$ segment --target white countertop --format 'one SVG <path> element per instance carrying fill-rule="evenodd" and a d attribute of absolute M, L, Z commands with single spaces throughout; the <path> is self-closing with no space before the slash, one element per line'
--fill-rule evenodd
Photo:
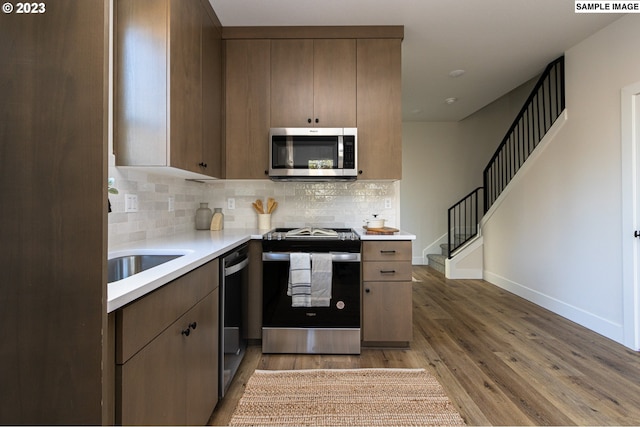
<path fill-rule="evenodd" d="M 107 312 L 112 312 L 202 265 L 224 254 L 238 246 L 252 239 L 261 239 L 266 231 L 255 229 L 227 229 L 219 231 L 195 230 L 179 234 L 120 245 L 109 250 L 108 258 L 138 254 L 185 254 L 177 258 L 124 279 L 107 285 Z M 416 236 L 406 232 L 400 231 L 392 235 L 368 235 L 363 228 L 354 229 L 362 241 L 389 240 L 415 240 Z"/>
<path fill-rule="evenodd" d="M 107 312 L 111 312 L 133 301 L 200 266 L 224 254 L 252 238 L 261 239 L 264 232 L 256 229 L 227 229 L 219 231 L 195 230 L 179 234 L 120 245 L 109 249 L 108 259 L 135 254 L 184 254 L 184 255 L 160 265 L 131 276 L 127 278 L 107 285 Z"/>
<path fill-rule="evenodd" d="M 354 231 L 360 236 L 360 240 L 363 241 L 373 240 L 377 241 L 384 240 L 415 240 L 416 236 L 401 230 L 393 234 L 386 235 L 378 234 L 366 234 L 366 230 L 362 228 L 355 228 Z"/>

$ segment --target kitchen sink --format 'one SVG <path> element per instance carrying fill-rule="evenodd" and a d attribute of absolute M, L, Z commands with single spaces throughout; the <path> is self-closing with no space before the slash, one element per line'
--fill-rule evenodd
<path fill-rule="evenodd" d="M 118 281 L 167 262 L 184 255 L 180 254 L 161 255 L 157 254 L 143 254 L 141 255 L 131 255 L 116 257 L 108 260 L 108 283 Z"/>

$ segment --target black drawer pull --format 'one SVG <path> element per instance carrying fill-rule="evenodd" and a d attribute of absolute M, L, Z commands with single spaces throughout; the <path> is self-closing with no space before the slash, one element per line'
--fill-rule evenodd
<path fill-rule="evenodd" d="M 381 250 L 380 253 L 383 254 L 395 254 L 396 252 L 396 250 Z"/>
<path fill-rule="evenodd" d="M 181 334 L 188 337 L 190 334 L 190 329 L 188 328 L 186 329 L 182 331 L 181 330 Z"/>
<path fill-rule="evenodd" d="M 394 274 L 397 272 L 394 270 L 380 270 L 380 273 L 383 274 Z"/>
<path fill-rule="evenodd" d="M 189 328 L 193 329 L 195 330 L 197 326 L 197 322 L 193 321 L 195 322 L 193 322 L 189 324 Z"/>

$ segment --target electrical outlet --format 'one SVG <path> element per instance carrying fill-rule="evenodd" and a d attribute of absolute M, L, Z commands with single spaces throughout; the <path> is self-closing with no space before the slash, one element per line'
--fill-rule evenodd
<path fill-rule="evenodd" d="M 235 199 L 233 198 L 229 198 L 227 201 L 227 209 L 232 210 L 236 209 L 235 208 Z"/>
<path fill-rule="evenodd" d="M 173 196 L 169 196 L 168 199 L 168 212 L 174 212 L 175 210 L 175 197 Z"/>
<path fill-rule="evenodd" d="M 392 200 L 389 198 L 385 198 L 384 201 L 384 208 L 387 209 L 391 209 L 392 207 Z"/>
<path fill-rule="evenodd" d="M 125 194 L 125 212 L 138 212 L 138 196 L 134 194 Z"/>

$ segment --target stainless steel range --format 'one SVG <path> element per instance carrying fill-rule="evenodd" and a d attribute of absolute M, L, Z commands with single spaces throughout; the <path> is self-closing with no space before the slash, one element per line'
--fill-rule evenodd
<path fill-rule="evenodd" d="M 263 320 L 262 349 L 265 353 L 360 354 L 360 239 L 351 229 L 331 229 L 303 228 L 299 229 L 278 229 L 263 235 Z"/>

